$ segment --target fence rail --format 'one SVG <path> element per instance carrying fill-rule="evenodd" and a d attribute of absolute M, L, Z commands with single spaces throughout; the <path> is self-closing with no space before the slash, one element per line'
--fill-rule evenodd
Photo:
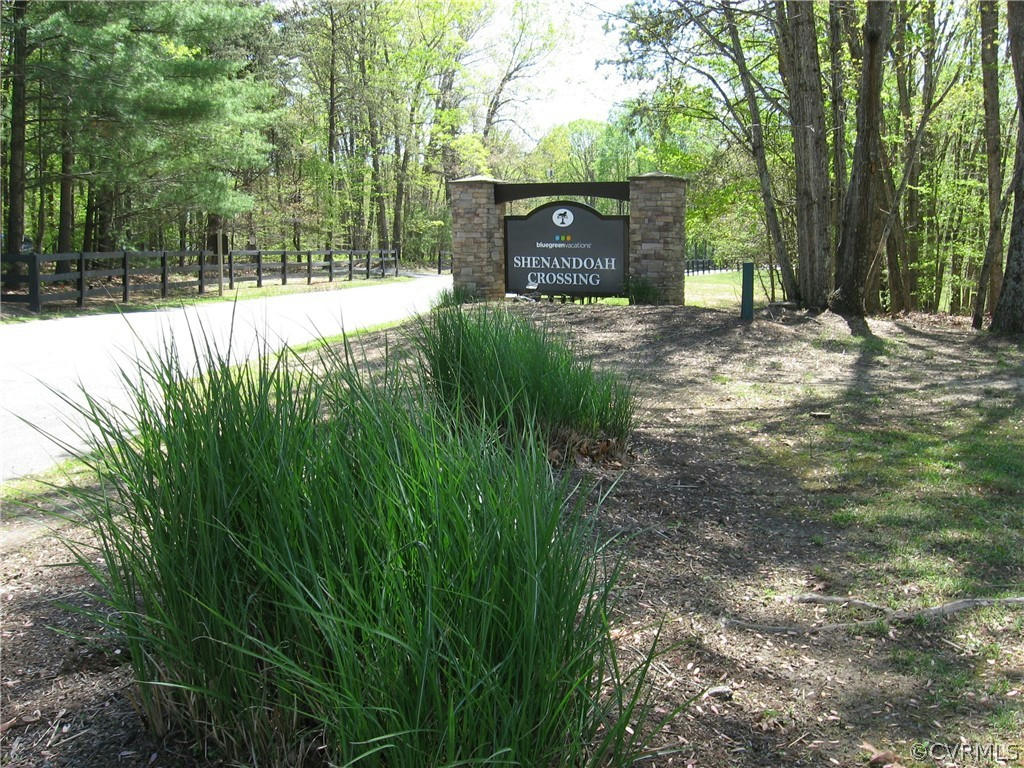
<path fill-rule="evenodd" d="M 233 250 L 225 254 L 223 269 L 212 251 L 130 251 L 8 255 L 3 256 L 5 274 L 12 264 L 27 264 L 27 275 L 5 275 L 4 282 L 21 290 L 0 294 L 2 301 L 27 303 L 32 311 L 40 311 L 44 304 L 75 300 L 80 308 L 89 296 L 110 296 L 113 289 L 120 289 L 122 302 L 128 302 L 134 293 L 158 292 L 163 299 L 172 291 L 197 288 L 200 295 L 220 285 L 221 274 L 229 290 L 241 283 L 254 282 L 261 289 L 267 281 L 287 285 L 290 279 L 308 283 L 399 275 L 400 262 L 395 251 L 379 250 Z M 96 286 L 89 282 L 103 280 L 104 285 Z"/>
<path fill-rule="evenodd" d="M 724 262 L 720 262 L 717 260 L 709 258 L 696 258 L 684 260 L 685 274 L 690 274 L 705 273 L 725 270 L 734 271 L 740 271 L 741 265 L 739 260 Z"/>

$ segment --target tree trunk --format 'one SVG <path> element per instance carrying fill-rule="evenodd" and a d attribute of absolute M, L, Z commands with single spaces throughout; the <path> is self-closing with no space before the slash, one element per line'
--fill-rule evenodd
<path fill-rule="evenodd" d="M 880 260 L 883 248 L 886 256 L 890 298 L 889 311 L 893 314 L 898 314 L 911 309 L 910 302 L 907 294 L 903 263 L 900 259 L 905 256 L 906 237 L 900 214 L 900 190 L 896 188 L 895 182 L 885 149 L 880 144 L 878 155 L 881 172 L 878 177 L 879 187 L 876 193 L 878 200 L 883 201 L 889 213 L 880 231 L 874 239 L 879 243 L 873 259 Z M 916 157 L 916 152 L 913 146 L 908 146 L 907 151 Z"/>
<path fill-rule="evenodd" d="M 58 234 L 57 251 L 61 253 L 71 252 L 74 248 L 74 225 L 75 221 L 74 200 L 74 189 L 75 185 L 73 140 L 70 127 L 66 123 L 62 130 L 60 193 Z"/>
<path fill-rule="evenodd" d="M 334 5 L 330 4 L 328 8 L 330 43 L 330 50 L 328 80 L 328 117 L 327 134 L 328 150 L 327 155 L 330 168 L 330 194 L 329 221 L 326 236 L 327 249 L 334 248 L 334 229 L 337 212 L 337 195 L 338 191 L 337 176 L 338 145 L 339 139 L 337 126 L 338 108 L 337 45 L 338 21 Z"/>
<path fill-rule="evenodd" d="M 990 308 L 997 304 L 1000 292 L 1003 242 L 1001 197 L 1003 181 L 1000 133 L 998 73 L 998 43 L 997 30 L 999 9 L 996 0 L 982 0 L 979 4 L 981 35 L 981 61 L 985 118 L 984 125 L 987 165 L 988 201 L 989 221 L 985 255 L 980 272 L 972 318 L 972 324 L 975 329 L 981 329 L 987 301 Z"/>
<path fill-rule="evenodd" d="M 921 167 L 920 159 L 915 149 L 911 85 L 916 82 L 915 69 L 915 57 L 907 50 L 908 22 L 912 8 L 905 4 L 897 4 L 896 16 L 894 20 L 893 63 L 897 83 L 898 101 L 903 130 L 904 166 L 908 175 L 906 208 L 901 213 L 908 237 L 901 237 L 899 250 L 894 261 L 890 246 L 886 245 L 890 271 L 897 269 L 900 273 L 898 282 L 901 294 L 898 308 L 895 296 L 891 309 L 894 313 L 904 309 L 909 310 L 915 306 L 914 294 L 916 290 L 915 279 L 919 250 L 916 246 L 916 236 L 920 226 L 920 199 L 916 189 Z M 890 169 L 886 170 L 886 190 L 891 193 L 891 200 L 896 200 L 896 186 Z M 928 88 L 925 84 L 922 100 L 923 111 L 927 112 L 929 107 Z M 929 53 L 927 44 L 923 55 L 928 59 Z M 934 44 L 930 50 L 934 54 Z"/>
<path fill-rule="evenodd" d="M 85 214 L 83 226 L 83 235 L 82 250 L 86 252 L 91 252 L 95 250 L 95 217 L 96 210 L 95 191 L 94 186 L 91 182 L 87 182 L 86 187 L 86 195 Z"/>
<path fill-rule="evenodd" d="M 44 102 L 42 81 L 37 82 L 37 124 L 36 139 L 37 143 L 36 156 L 37 200 L 37 210 L 34 243 L 34 251 L 43 252 L 47 230 L 48 218 L 48 198 L 52 198 L 52 194 L 48 180 L 48 165 L 50 154 L 48 144 L 44 140 L 43 126 L 44 122 L 43 108 Z"/>
<path fill-rule="evenodd" d="M 801 297 L 786 248 L 772 190 L 763 136 L 763 125 L 756 93 L 746 62 L 733 11 L 729 4 L 725 4 L 723 9 L 727 20 L 734 59 L 737 66 L 750 116 L 750 124 L 748 134 L 751 149 L 757 170 L 763 204 L 765 209 L 765 219 L 775 253 L 775 260 L 779 267 L 784 292 L 788 300 L 800 302 Z"/>
<path fill-rule="evenodd" d="M 181 214 L 178 221 L 178 248 L 179 252 L 178 259 L 178 266 L 181 267 L 185 266 L 185 251 L 187 248 L 187 239 L 189 215 L 187 211 Z"/>
<path fill-rule="evenodd" d="M 8 180 L 8 220 L 6 230 L 6 252 L 15 254 L 19 253 L 25 233 L 25 200 L 26 178 L 25 159 L 26 97 L 26 66 L 28 51 L 25 18 L 28 0 L 15 0 L 13 7 L 13 36 L 10 56 L 11 98 L 11 113 Z M 4 287 L 15 287 L 9 279 L 23 272 L 18 265 L 12 263 L 5 266 Z"/>
<path fill-rule="evenodd" d="M 829 181 L 823 92 L 813 3 L 787 1 L 776 4 L 776 27 L 781 67 L 789 95 L 796 181 L 796 212 L 800 294 L 803 305 L 816 310 L 826 308 L 829 290 L 828 257 L 830 250 Z"/>
<path fill-rule="evenodd" d="M 830 102 L 832 107 L 833 165 L 834 184 L 832 196 L 832 215 L 833 237 L 831 254 L 837 249 L 839 236 L 839 222 L 847 187 L 846 141 L 846 126 L 847 106 L 845 98 L 845 82 L 842 57 L 842 27 L 839 5 L 848 0 L 836 0 L 829 3 L 830 96 Z M 834 277 L 834 264 L 829 264 L 829 275 Z"/>
<path fill-rule="evenodd" d="M 395 132 L 395 161 L 396 165 L 395 194 L 392 233 L 392 247 L 395 251 L 397 256 L 401 259 L 403 247 L 404 208 L 408 194 L 408 180 L 411 149 L 413 145 L 417 106 L 420 100 L 420 90 L 418 84 L 410 104 L 408 115 L 408 123 L 407 134 L 405 142 L 401 142 L 399 137 L 400 131 L 397 125 Z"/>
<path fill-rule="evenodd" d="M 999 333 L 1024 333 L 1024 2 L 1007 2 L 1007 26 L 1009 34 L 1010 56 L 1012 62 L 1017 100 L 1018 129 L 1015 159 L 1013 185 L 1014 202 L 1005 270 L 1000 298 L 994 312 L 990 330 Z"/>
<path fill-rule="evenodd" d="M 379 107 L 368 99 L 366 103 L 367 129 L 367 138 L 370 150 L 371 170 L 370 190 L 371 194 L 371 207 L 375 207 L 378 248 L 387 249 L 389 239 L 387 221 L 386 201 L 382 175 L 381 161 L 382 151 L 378 125 L 375 115 L 375 110 Z M 359 61 L 360 72 L 364 89 L 367 93 L 371 93 L 366 57 L 362 56 Z"/>
<path fill-rule="evenodd" d="M 95 225 L 97 230 L 96 241 L 96 247 L 98 251 L 105 252 L 113 251 L 115 246 L 113 225 L 114 217 L 115 194 L 114 190 L 108 187 L 101 187 L 98 196 L 96 203 Z"/>
<path fill-rule="evenodd" d="M 890 0 L 877 0 L 868 4 L 864 30 L 863 62 L 857 110 L 857 131 L 851 180 L 845 205 L 839 246 L 836 259 L 837 289 L 829 303 L 834 312 L 862 316 L 865 311 L 864 296 L 867 271 L 878 241 L 872 241 L 873 223 L 878 214 L 875 190 L 878 186 L 875 177 L 881 172 L 878 155 L 881 116 L 882 67 L 889 30 Z"/>
<path fill-rule="evenodd" d="M 405 187 L 408 170 L 409 156 L 408 143 L 412 137 L 408 137 L 404 149 L 396 130 L 395 141 L 395 160 L 396 164 L 395 185 L 395 197 L 393 209 L 391 246 L 400 258 L 402 248 L 403 206 L 405 199 Z"/>
<path fill-rule="evenodd" d="M 217 260 L 218 246 L 217 248 L 218 232 L 221 232 L 221 244 L 220 253 L 226 254 L 229 250 L 228 246 L 227 235 L 225 230 L 223 217 L 218 214 L 210 213 L 207 216 L 206 226 L 205 249 L 211 252 L 209 259 L 209 263 L 217 264 Z"/>
<path fill-rule="evenodd" d="M 950 286 L 949 293 L 950 299 L 949 314 L 954 316 L 960 314 L 962 306 L 962 292 L 963 282 L 962 278 L 963 266 L 963 258 L 961 250 L 955 247 L 955 243 L 950 240 L 949 245 L 951 249 L 950 270 L 949 274 L 950 278 Z"/>

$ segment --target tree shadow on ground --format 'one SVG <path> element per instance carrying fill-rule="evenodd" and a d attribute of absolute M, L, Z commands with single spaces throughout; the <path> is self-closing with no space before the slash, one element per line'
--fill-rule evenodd
<path fill-rule="evenodd" d="M 738 682 L 743 692 L 696 730 L 709 736 L 729 718 L 751 747 L 765 740 L 765 710 L 788 710 L 788 724 L 772 737 L 776 757 L 788 763 L 828 764 L 830 755 L 859 760 L 858 740 L 870 736 L 882 745 L 975 732 L 995 738 L 989 724 L 1020 719 L 1020 705 L 984 692 L 1012 686 L 1023 665 L 1020 637 L 1006 642 L 1013 618 L 1004 611 L 962 614 L 927 626 L 872 623 L 860 631 L 782 635 L 756 627 L 800 627 L 881 618 L 878 614 L 834 606 L 808 607 L 777 598 L 806 592 L 867 597 L 889 608 L 923 606 L 960 596 L 982 596 L 1024 591 L 1023 465 L 1024 361 L 1015 344 L 976 338 L 971 332 L 919 328 L 913 323 L 799 315 L 745 325 L 728 313 L 697 309 L 622 308 L 622 315 L 607 311 L 539 313 L 539 320 L 567 330 L 598 365 L 629 372 L 644 402 L 634 446 L 635 458 L 602 514 L 609 533 L 623 535 L 627 561 L 621 592 L 629 620 L 675 624 L 666 635 L 680 644 L 667 676 L 684 677 L 690 691 L 709 685 L 708 670 Z M 814 738 L 843 745 L 831 755 L 806 748 Z M 1001 643 L 1005 653 L 994 666 L 978 648 Z M 721 764 L 757 765 L 764 759 L 737 753 Z M 738 619 L 751 629 L 723 626 L 722 619 Z M 686 674 L 687 664 L 704 667 L 701 675 Z"/>

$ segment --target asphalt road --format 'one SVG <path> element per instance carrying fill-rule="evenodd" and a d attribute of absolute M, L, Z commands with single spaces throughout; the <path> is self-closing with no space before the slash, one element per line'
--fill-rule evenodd
<path fill-rule="evenodd" d="M 428 309 L 439 292 L 452 286 L 450 276 L 422 276 L 414 280 L 376 286 L 227 302 L 214 302 L 184 308 L 125 314 L 96 315 L 0 325 L 0 475 L 5 481 L 41 472 L 66 459 L 83 446 L 83 421 L 61 395 L 79 403 L 83 386 L 95 399 L 116 404 L 125 399 L 120 370 L 130 370 L 138 356 L 160 348 L 165 340 L 174 340 L 185 367 L 197 365 L 192 352 L 191 334 L 198 329 L 223 350 L 231 342 L 232 358 L 238 362 L 255 356 L 260 350 L 300 344 L 321 336 L 329 336 L 399 320 Z"/>

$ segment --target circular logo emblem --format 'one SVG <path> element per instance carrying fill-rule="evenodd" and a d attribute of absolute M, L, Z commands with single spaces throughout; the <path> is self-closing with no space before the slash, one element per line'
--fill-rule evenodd
<path fill-rule="evenodd" d="M 562 227 L 568 227 L 573 223 L 574 217 L 571 210 L 564 208 L 560 208 L 555 210 L 552 216 L 553 223 L 557 226 Z"/>

